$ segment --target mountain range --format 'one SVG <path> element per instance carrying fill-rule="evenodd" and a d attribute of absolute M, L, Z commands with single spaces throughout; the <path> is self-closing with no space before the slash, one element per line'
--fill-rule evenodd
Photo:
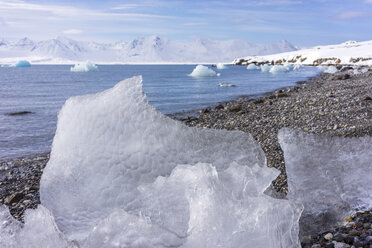
<path fill-rule="evenodd" d="M 95 63 L 101 64 L 124 63 L 206 63 L 231 62 L 234 58 L 255 55 L 265 55 L 298 50 L 295 46 L 285 40 L 275 44 L 255 44 L 242 40 L 229 40 L 225 41 L 206 39 L 198 39 L 188 42 L 173 41 L 168 39 L 157 36 L 149 36 L 135 39 L 131 41 L 120 41 L 109 43 L 101 43 L 90 41 L 78 41 L 65 37 L 60 37 L 53 39 L 38 41 L 34 41 L 26 37 L 16 41 L 10 41 L 6 39 L 0 39 L 0 63 L 13 63 L 18 60 L 24 59 L 37 64 L 69 64 L 89 60 Z"/>

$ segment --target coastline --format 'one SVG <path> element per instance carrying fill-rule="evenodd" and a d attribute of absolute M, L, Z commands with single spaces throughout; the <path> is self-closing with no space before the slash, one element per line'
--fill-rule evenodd
<path fill-rule="evenodd" d="M 216 106 L 204 109 L 191 117 L 184 117 L 180 118 L 172 114 L 168 116 L 181 121 L 190 126 L 209 128 L 233 130 L 239 130 L 250 133 L 260 144 L 267 158 L 267 166 L 279 169 L 281 173 L 271 186 L 279 193 L 275 197 L 284 197 L 287 192 L 287 185 L 283 153 L 278 143 L 277 133 L 280 128 L 287 127 L 302 130 L 306 132 L 323 135 L 349 137 L 358 137 L 366 135 L 372 135 L 372 84 L 372 68 L 368 72 L 356 75 L 348 71 L 341 72 L 334 74 L 322 74 L 307 81 L 298 82 L 296 86 L 285 87 L 256 97 L 248 96 L 243 96 L 231 101 L 222 102 Z M 22 222 L 24 211 L 29 208 L 36 208 L 40 202 L 39 191 L 40 180 L 43 170 L 49 158 L 49 152 L 39 155 L 2 161 L 0 163 L 0 205 L 5 204 L 9 206 L 11 214 Z"/>

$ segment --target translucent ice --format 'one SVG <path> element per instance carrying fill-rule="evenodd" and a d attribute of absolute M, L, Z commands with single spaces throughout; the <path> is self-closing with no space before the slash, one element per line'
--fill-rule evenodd
<path fill-rule="evenodd" d="M 260 67 L 252 63 L 247 66 L 247 70 L 259 70 L 260 68 Z"/>
<path fill-rule="evenodd" d="M 73 241 L 81 247 L 283 247 L 300 247 L 297 239 L 299 210 L 288 201 L 271 198 L 263 193 L 278 174 L 277 170 L 266 167 L 264 154 L 257 142 L 249 135 L 243 132 L 192 128 L 163 115 L 148 105 L 146 96 L 142 92 L 142 77 L 135 77 L 119 83 L 113 88 L 97 94 L 70 98 L 65 104 L 59 114 L 56 134 L 53 142 L 51 156 L 42 176 L 40 190 L 43 215 L 35 214 L 55 233 L 61 238 L 58 242 Z M 49 222 L 54 219 L 56 223 L 55 230 Z"/>
<path fill-rule="evenodd" d="M 355 209 L 363 209 L 372 207 L 372 185 L 370 181 L 372 177 L 372 172 L 371 168 L 372 164 L 372 137 L 357 138 L 325 137 L 320 137 L 313 135 L 287 129 L 284 129 L 279 132 L 279 142 L 284 152 L 288 181 L 288 198 L 297 203 L 303 204 L 304 210 L 300 221 L 301 235 L 313 234 L 324 230 L 328 230 L 341 222 Z"/>
<path fill-rule="evenodd" d="M 219 70 L 228 69 L 228 68 L 225 64 L 221 63 L 217 63 L 219 64 L 216 64 L 216 68 Z"/>
<path fill-rule="evenodd" d="M 196 77 L 211 77 L 218 76 L 216 72 L 206 66 L 202 65 L 197 65 L 189 76 Z"/>
<path fill-rule="evenodd" d="M 31 66 L 30 62 L 29 62 L 26 60 L 21 60 L 14 64 L 15 67 L 29 67 Z"/>
<path fill-rule="evenodd" d="M 76 64 L 72 67 L 69 69 L 73 72 L 82 72 L 97 71 L 98 69 L 97 65 L 96 65 L 89 61 L 85 61 L 87 62 L 84 62 Z"/>
<path fill-rule="evenodd" d="M 269 72 L 271 70 L 272 66 L 267 64 L 263 64 L 265 65 L 261 65 L 261 71 L 264 72 Z"/>
<path fill-rule="evenodd" d="M 279 73 L 284 73 L 289 71 L 289 69 L 290 71 L 289 66 L 279 65 L 274 65 L 272 68 L 271 66 L 270 73 L 276 74 Z"/>

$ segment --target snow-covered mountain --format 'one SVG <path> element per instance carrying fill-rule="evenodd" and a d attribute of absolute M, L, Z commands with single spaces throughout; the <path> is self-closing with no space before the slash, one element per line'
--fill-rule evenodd
<path fill-rule="evenodd" d="M 45 63 L 49 64 L 58 63 L 72 63 L 86 60 L 90 60 L 96 63 L 204 63 L 229 62 L 235 58 L 240 56 L 255 55 L 264 55 L 283 52 L 293 51 L 297 48 L 287 41 L 282 41 L 276 44 L 264 45 L 253 44 L 242 40 L 235 40 L 221 41 L 206 39 L 198 39 L 191 42 L 182 42 L 174 41 L 156 36 L 150 36 L 148 37 L 142 37 L 128 42 L 124 41 L 119 41 L 111 43 L 83 42 L 77 41 L 64 37 L 36 42 L 26 38 L 13 42 L 4 39 L 0 39 L 0 63 L 11 63 L 20 59 L 26 59 L 33 63 Z"/>
<path fill-rule="evenodd" d="M 338 65 L 336 64 L 345 65 L 351 64 L 362 65 L 368 65 L 372 66 L 372 40 L 363 42 L 349 41 L 335 45 L 321 46 L 282 53 L 264 56 L 251 56 L 235 59 L 232 64 L 242 64 L 244 65 L 252 63 L 259 64 L 265 63 L 276 64 L 290 63 L 308 65 Z"/>

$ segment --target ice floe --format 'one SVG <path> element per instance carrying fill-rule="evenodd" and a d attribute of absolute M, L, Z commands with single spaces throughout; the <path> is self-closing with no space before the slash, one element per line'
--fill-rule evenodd
<path fill-rule="evenodd" d="M 69 69 L 73 72 L 82 72 L 97 71 L 98 69 L 97 65 L 96 65 L 89 61 L 85 61 L 87 62 L 84 62 L 76 64 L 72 67 Z"/>
<path fill-rule="evenodd" d="M 189 76 L 196 77 L 210 77 L 219 76 L 219 73 L 216 73 L 215 71 L 211 69 L 206 66 L 202 65 L 197 65 Z"/>
<path fill-rule="evenodd" d="M 290 70 L 290 66 L 279 65 L 275 65 L 272 67 L 271 68 L 269 72 L 274 74 L 281 73 L 289 72 Z"/>
<path fill-rule="evenodd" d="M 221 87 L 236 87 L 236 85 L 228 83 L 219 83 L 218 86 Z"/>
<path fill-rule="evenodd" d="M 219 70 L 228 69 L 228 68 L 225 64 L 221 63 L 217 63 L 219 64 L 216 64 L 216 68 Z"/>
<path fill-rule="evenodd" d="M 75 97 L 68 99 L 59 114 L 56 134 L 53 142 L 51 156 L 41 179 L 40 192 L 42 205 L 36 210 L 27 210 L 24 227 L 11 226 L 7 229 L 0 226 L 0 236 L 14 241 L 16 247 L 33 247 L 22 245 L 23 240 L 33 242 L 40 236 L 40 247 L 197 247 L 299 247 L 298 234 L 298 224 L 301 208 L 284 199 L 275 199 L 263 193 L 279 174 L 278 170 L 266 167 L 266 159 L 258 143 L 248 134 L 238 131 L 203 129 L 188 127 L 159 113 L 147 103 L 147 99 L 142 90 L 142 77 L 135 77 L 119 83 L 113 88 L 97 94 Z M 9 218 L 4 207 L 0 212 L 0 224 Z M 43 243 L 46 233 L 50 238 L 49 243 Z"/>
<path fill-rule="evenodd" d="M 247 66 L 247 70 L 258 70 L 261 68 L 255 64 L 252 63 Z"/>
<path fill-rule="evenodd" d="M 261 67 L 261 71 L 264 72 L 270 72 L 270 71 L 272 67 L 271 65 L 265 64 L 260 66 Z"/>
<path fill-rule="evenodd" d="M 279 142 L 284 152 L 285 161 L 288 180 L 288 199 L 296 203 L 302 204 L 304 208 L 301 218 L 300 224 L 301 228 L 301 235 L 315 234 L 320 231 L 324 231 L 333 228 L 342 222 L 356 209 L 370 209 L 372 206 L 372 184 L 370 183 L 372 176 L 372 172 L 371 168 L 372 162 L 372 137 L 354 138 L 330 137 L 322 137 L 288 129 L 282 129 L 279 133 Z"/>

